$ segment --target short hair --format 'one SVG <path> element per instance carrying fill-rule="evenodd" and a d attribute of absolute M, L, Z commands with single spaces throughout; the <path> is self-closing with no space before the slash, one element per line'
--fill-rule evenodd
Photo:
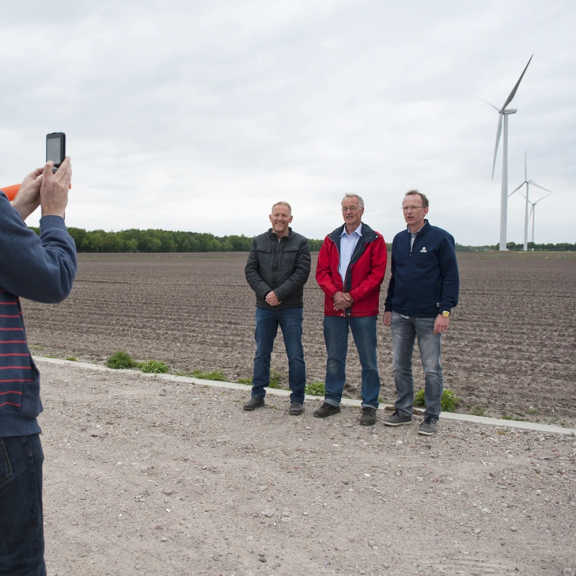
<path fill-rule="evenodd" d="M 428 199 L 425 194 L 422 193 L 415 189 L 414 190 L 410 190 L 406 192 L 405 197 L 411 195 L 418 195 L 421 197 L 422 205 L 425 209 L 429 207 L 429 203 Z"/>
<path fill-rule="evenodd" d="M 279 205 L 282 205 L 287 207 L 291 216 L 291 207 L 289 203 L 285 201 L 279 201 L 272 205 L 271 214 L 273 213 L 275 207 Z"/>
<path fill-rule="evenodd" d="M 357 198 L 358 200 L 358 204 L 360 208 L 364 208 L 364 202 L 362 198 L 358 194 L 350 193 L 346 193 L 344 197 L 341 202 L 341 203 L 347 198 Z"/>

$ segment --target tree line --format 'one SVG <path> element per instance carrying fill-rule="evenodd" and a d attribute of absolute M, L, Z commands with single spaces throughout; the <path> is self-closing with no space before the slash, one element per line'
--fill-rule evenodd
<path fill-rule="evenodd" d="M 576 243 L 572 244 L 568 243 L 559 243 L 555 244 L 549 243 L 543 243 L 539 244 L 528 241 L 527 245 L 528 251 L 576 251 Z M 463 246 L 456 243 L 456 251 L 499 251 L 499 243 L 494 245 L 474 246 Z M 508 242 L 506 245 L 508 251 L 523 251 L 523 243 Z"/>
<path fill-rule="evenodd" d="M 250 250 L 253 238 L 242 235 L 232 235 L 219 237 L 209 233 L 204 233 L 151 229 L 145 230 L 133 229 L 116 232 L 107 232 L 103 230 L 87 231 L 81 228 L 71 227 L 67 230 L 75 241 L 77 252 L 86 253 L 128 253 L 189 252 L 246 252 Z M 527 249 L 538 251 L 576 251 L 576 244 L 565 243 L 555 244 L 535 244 L 529 241 Z M 499 245 L 471 246 L 466 246 L 456 243 L 456 251 L 499 251 Z M 319 251 L 324 240 L 309 239 L 310 251 Z M 523 245 L 510 242 L 506 244 L 510 251 L 519 251 L 523 249 Z M 39 228 L 31 228 L 35 230 L 39 235 Z M 388 250 L 391 250 L 391 244 L 387 244 Z"/>
<path fill-rule="evenodd" d="M 81 228 L 69 227 L 68 232 L 75 241 L 77 252 L 88 253 L 125 253 L 192 252 L 249 252 L 254 238 L 241 235 L 232 235 L 219 237 L 209 233 L 158 230 L 154 229 L 145 230 L 133 229 L 116 232 L 107 232 L 103 230 L 87 231 Z M 309 243 L 311 251 L 318 251 L 324 241 L 311 239 Z M 39 228 L 33 228 L 38 234 Z"/>

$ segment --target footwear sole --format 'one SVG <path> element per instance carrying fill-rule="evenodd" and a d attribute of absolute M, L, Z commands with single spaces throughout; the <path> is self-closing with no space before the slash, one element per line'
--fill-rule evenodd
<path fill-rule="evenodd" d="M 339 408 L 338 410 L 330 413 L 331 414 L 320 415 L 315 412 L 314 415 L 314 417 L 319 418 L 324 418 L 332 416 L 337 414 L 341 412 L 341 411 Z"/>
<path fill-rule="evenodd" d="M 384 425 L 394 427 L 405 425 L 409 425 L 413 423 L 413 420 L 411 420 L 411 421 L 395 423 L 392 423 L 384 421 Z"/>
<path fill-rule="evenodd" d="M 295 411 L 289 410 L 289 415 L 294 416 L 302 415 L 304 411 L 304 410 Z"/>
<path fill-rule="evenodd" d="M 436 431 L 432 432 L 429 432 L 421 431 L 419 429 L 418 434 L 426 436 L 432 436 L 436 434 Z"/>
<path fill-rule="evenodd" d="M 360 421 L 360 425 L 367 426 L 371 426 L 376 424 L 376 420 L 374 421 L 366 422 Z"/>

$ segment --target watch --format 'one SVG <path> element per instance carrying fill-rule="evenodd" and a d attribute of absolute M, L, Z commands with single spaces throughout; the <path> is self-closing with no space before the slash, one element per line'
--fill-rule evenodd
<path fill-rule="evenodd" d="M 451 313 L 450 311 L 444 311 L 441 313 L 444 318 L 449 318 Z"/>

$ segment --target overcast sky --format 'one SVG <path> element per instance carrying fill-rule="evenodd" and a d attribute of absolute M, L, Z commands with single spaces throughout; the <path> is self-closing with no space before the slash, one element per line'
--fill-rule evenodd
<path fill-rule="evenodd" d="M 576 242 L 576 43 L 576 11 L 573 0 L 446 1 L 332 0 L 213 0 L 209 2 L 170 0 L 61 0 L 56 4 L 25 0 L 3 5 L 0 21 L 0 186 L 20 182 L 25 174 L 44 162 L 46 132 L 65 131 L 74 172 L 67 224 L 87 229 L 156 228 L 253 236 L 267 229 L 271 203 L 283 199 L 293 204 L 293 228 L 311 238 L 322 238 L 342 222 L 339 202 L 346 191 L 360 194 L 366 202 L 364 220 L 389 240 L 405 226 L 400 206 L 404 192 L 415 187 L 430 196 L 429 222 L 450 231 L 460 244 L 495 244 L 499 241 L 502 144 L 499 151 L 495 176 L 491 177 L 498 113 L 480 99 L 501 107 L 533 53 L 534 57 L 511 106 L 519 112 L 509 117 L 509 191 L 524 181 L 524 153 L 528 149 L 528 178 L 554 192 L 537 206 L 536 242 Z M 524 199 L 517 193 L 509 199 L 508 241 L 523 242 Z M 537 200 L 546 193 L 531 187 L 531 199 Z M 28 222 L 37 225 L 36 214 Z"/>

